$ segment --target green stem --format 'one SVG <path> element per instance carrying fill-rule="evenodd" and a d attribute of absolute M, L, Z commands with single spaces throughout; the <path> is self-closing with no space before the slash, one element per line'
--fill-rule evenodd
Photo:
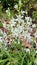
<path fill-rule="evenodd" d="M 21 65 L 23 65 L 24 60 L 25 56 L 25 53 L 22 59 Z"/>

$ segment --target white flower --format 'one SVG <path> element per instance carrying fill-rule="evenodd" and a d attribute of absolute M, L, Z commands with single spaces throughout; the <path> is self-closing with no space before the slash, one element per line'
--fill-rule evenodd
<path fill-rule="evenodd" d="M 19 15 L 16 15 L 18 19 L 20 19 L 24 16 Z"/>
<path fill-rule="evenodd" d="M 31 25 L 33 23 L 29 21 L 29 22 L 26 23 L 29 25 Z"/>
<path fill-rule="evenodd" d="M 4 32 L 3 35 L 5 37 L 8 35 Z"/>
<path fill-rule="evenodd" d="M 14 36 L 17 37 L 18 37 L 18 33 L 14 32 Z"/>
<path fill-rule="evenodd" d="M 18 44 L 20 44 L 20 40 L 18 38 Z"/>
<path fill-rule="evenodd" d="M 15 18 L 13 16 L 10 22 L 11 23 L 15 21 Z"/>
<path fill-rule="evenodd" d="M 16 19 L 20 24 L 21 20 L 23 23 L 22 19 L 23 21 L 22 17 L 24 17 L 20 15 L 16 15 L 17 19 Z"/>
<path fill-rule="evenodd" d="M 30 49 L 29 48 L 28 49 L 24 49 L 27 53 L 28 51 L 30 55 Z"/>
<path fill-rule="evenodd" d="M 25 17 L 25 20 L 29 21 L 30 19 L 30 17 Z"/>
<path fill-rule="evenodd" d="M 30 42 L 31 42 L 31 37 L 29 32 L 27 31 L 26 30 L 24 35 L 26 39 Z"/>
<path fill-rule="evenodd" d="M 29 24 L 26 28 L 28 29 L 26 30 L 31 32 L 32 30 L 31 26 L 30 28 L 29 26 Z"/>
<path fill-rule="evenodd" d="M 24 14 L 25 12 L 26 11 L 22 11 L 21 9 L 21 13 Z"/>
<path fill-rule="evenodd" d="M 14 7 L 16 10 L 18 7 L 17 3 Z"/>
<path fill-rule="evenodd" d="M 6 10 L 6 14 L 8 11 L 9 10 Z"/>
<path fill-rule="evenodd" d="M 8 8 L 6 11 L 6 13 L 8 13 L 10 9 Z"/>
<path fill-rule="evenodd" d="M 37 54 L 37 51 L 36 52 Z"/>
<path fill-rule="evenodd" d="M 18 29 L 19 34 L 20 33 L 24 30 L 23 26 L 19 26 Z"/>
<path fill-rule="evenodd" d="M 6 28 L 6 23 L 3 23 L 3 27 Z"/>
<path fill-rule="evenodd" d="M 26 13 L 27 15 L 27 11 L 23 11 L 21 10 L 22 15 L 23 14 Z"/>
<path fill-rule="evenodd" d="M 16 37 L 14 36 L 18 37 L 18 29 L 16 27 L 12 32 L 13 36 Z"/>
<path fill-rule="evenodd" d="M 7 46 L 7 42 L 5 41 L 4 40 L 4 45 Z"/>
<path fill-rule="evenodd" d="M 25 17 L 25 19 L 27 22 L 28 25 L 28 22 L 32 22 L 32 18 L 28 17 Z"/>
<path fill-rule="evenodd" d="M 27 37 L 30 41 L 31 37 L 29 33 L 28 32 Z"/>
<path fill-rule="evenodd" d="M 12 26 L 15 26 L 16 22 L 12 22 Z"/>
<path fill-rule="evenodd" d="M 9 4 L 8 4 L 9 6 L 11 5 Z"/>
<path fill-rule="evenodd" d="M 36 28 L 36 24 L 33 24 L 32 27 L 35 28 Z"/>
<path fill-rule="evenodd" d="M 14 27 L 16 23 L 14 18 L 12 17 L 11 21 L 10 22 L 11 28 L 13 25 Z"/>

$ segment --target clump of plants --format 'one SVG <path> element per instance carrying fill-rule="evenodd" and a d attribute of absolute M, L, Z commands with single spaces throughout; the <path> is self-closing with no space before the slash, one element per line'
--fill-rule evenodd
<path fill-rule="evenodd" d="M 36 42 L 37 43 L 35 39 L 36 39 L 36 36 L 37 36 L 36 32 L 37 33 L 37 31 L 33 31 L 36 30 L 36 24 L 32 24 L 32 18 L 29 17 L 28 16 L 27 17 L 25 16 L 25 19 L 23 19 L 23 15 L 21 15 L 19 14 L 19 15 L 16 15 L 16 17 L 12 17 L 11 21 L 9 23 L 4 22 L 3 23 L 1 22 L 1 24 L 3 24 L 3 25 L 1 25 L 4 28 L 5 28 L 4 31 L 0 28 L 1 33 L 0 33 L 0 65 L 37 65 L 37 51 L 35 50 L 36 48 L 34 49 L 33 46 L 30 47 L 30 46 L 28 46 L 28 44 L 34 45 L 34 43 L 33 42 Z M 25 11 L 21 11 L 26 13 Z M 8 31 L 6 32 L 6 28 Z M 25 47 L 25 43 L 27 46 Z M 32 25 L 32 28 L 31 25 Z M 32 33 L 34 33 L 32 34 Z M 20 34 L 18 35 L 18 34 Z M 33 35 L 34 34 L 34 36 Z M 31 30 L 32 29 L 32 30 Z M 31 35 L 30 34 L 31 34 Z M 29 48 L 28 48 L 29 47 Z"/>
<path fill-rule="evenodd" d="M 22 47 L 21 44 L 16 43 L 16 44 L 12 42 L 12 44 L 6 47 L 3 45 L 3 42 L 2 44 L 0 43 L 2 46 L 0 46 L 0 65 L 37 65 L 37 58 L 36 51 L 32 48 L 30 49 Z"/>
<path fill-rule="evenodd" d="M 1 17 L 0 22 L 0 65 L 37 65 L 37 22 L 35 24 L 35 21 L 37 21 L 37 11 L 36 12 L 37 8 L 36 10 L 36 5 L 34 5 L 36 2 L 36 0 L 30 0 L 32 1 L 28 0 L 0 0 L 0 7 L 1 5 L 0 9 L 0 13 Z"/>

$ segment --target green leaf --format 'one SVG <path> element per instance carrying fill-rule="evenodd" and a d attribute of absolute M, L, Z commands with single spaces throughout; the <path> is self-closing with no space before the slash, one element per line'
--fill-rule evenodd
<path fill-rule="evenodd" d="M 3 36 L 2 32 L 1 34 L 0 32 L 0 36 Z"/>
<path fill-rule="evenodd" d="M 11 65 L 9 61 L 6 65 Z"/>
<path fill-rule="evenodd" d="M 1 21 L 0 23 L 0 27 L 3 27 L 3 25 Z"/>
<path fill-rule="evenodd" d="M 28 62 L 28 65 L 32 65 L 32 62 Z"/>
<path fill-rule="evenodd" d="M 7 61 L 9 60 L 7 59 L 3 60 L 0 60 L 0 65 L 4 65 L 6 62 Z"/>

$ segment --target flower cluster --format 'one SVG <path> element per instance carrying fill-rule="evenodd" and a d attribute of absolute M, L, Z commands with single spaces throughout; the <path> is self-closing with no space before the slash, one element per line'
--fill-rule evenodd
<path fill-rule="evenodd" d="M 31 17 L 25 16 L 25 18 L 23 19 L 24 16 L 23 14 L 26 13 L 27 14 L 27 12 L 24 11 L 22 11 L 22 13 L 18 15 L 16 15 L 15 17 L 12 17 L 11 21 L 9 22 L 9 24 L 8 24 L 5 21 L 3 22 L 3 28 L 5 28 L 4 31 L 2 31 L 2 29 L 0 29 L 2 32 L 3 33 L 2 39 L 4 39 L 4 41 L 6 44 L 9 43 L 9 45 L 13 39 L 17 39 L 19 43 L 21 39 L 22 40 L 23 45 L 29 46 L 29 47 L 32 47 L 30 46 L 32 44 L 33 41 L 36 44 L 37 47 L 37 27 L 36 27 L 36 24 L 34 24 L 32 23 L 32 18 Z M 0 37 L 0 40 L 1 40 L 1 37 Z M 6 29 L 7 31 L 5 31 Z M 29 44 L 30 44 L 30 45 Z"/>

